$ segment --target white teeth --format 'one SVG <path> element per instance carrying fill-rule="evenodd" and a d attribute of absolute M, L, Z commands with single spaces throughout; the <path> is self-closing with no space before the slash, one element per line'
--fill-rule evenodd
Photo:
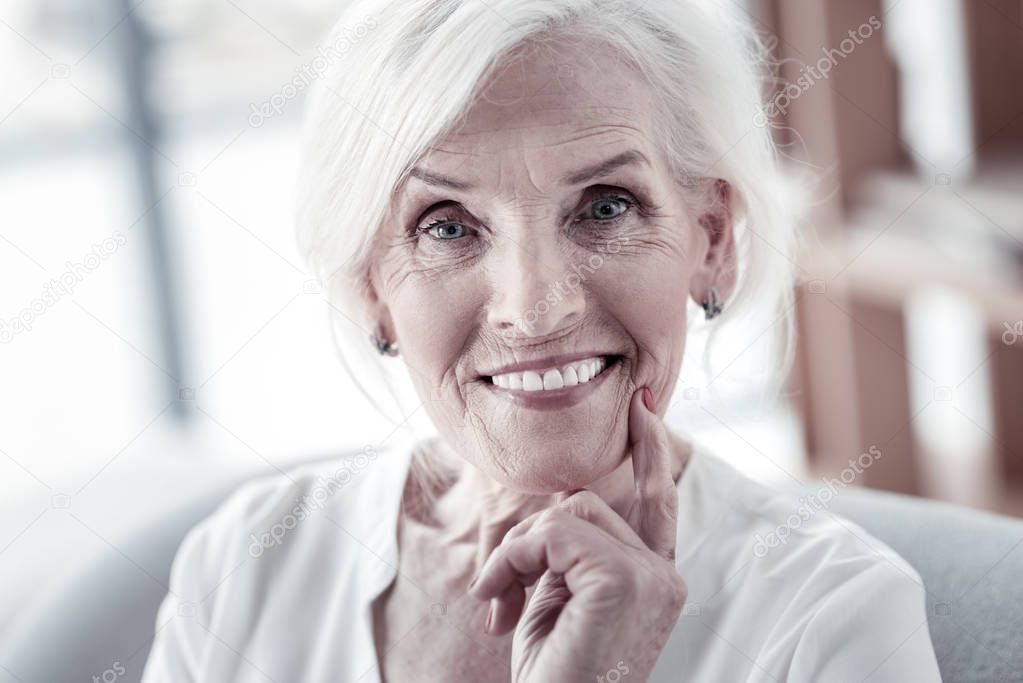
<path fill-rule="evenodd" d="M 552 369 L 545 372 L 543 376 L 543 390 L 551 390 L 563 388 L 564 384 L 561 372 L 556 369 Z"/>
<path fill-rule="evenodd" d="M 579 383 L 586 383 L 591 379 L 592 375 L 589 364 L 585 363 L 579 366 L 578 371 L 578 379 Z"/>
<path fill-rule="evenodd" d="M 592 358 L 574 362 L 559 368 L 553 368 L 540 371 L 511 372 L 493 376 L 490 380 L 497 386 L 504 389 L 527 391 L 555 390 L 587 383 L 601 373 L 607 367 L 604 358 Z"/>
<path fill-rule="evenodd" d="M 522 372 L 522 389 L 525 391 L 538 391 L 543 389 L 543 383 L 538 373 L 531 371 Z"/>

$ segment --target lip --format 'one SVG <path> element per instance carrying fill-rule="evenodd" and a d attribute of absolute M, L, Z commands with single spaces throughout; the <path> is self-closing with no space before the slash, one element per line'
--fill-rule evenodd
<path fill-rule="evenodd" d="M 525 361 L 507 365 L 496 369 L 479 373 L 480 377 L 488 377 L 513 372 L 536 371 L 560 367 L 575 361 L 600 357 L 607 359 L 617 359 L 618 355 L 611 353 L 594 351 L 550 356 L 541 359 Z"/>
<path fill-rule="evenodd" d="M 609 359 L 607 367 L 595 378 L 584 384 L 553 390 L 529 391 L 502 388 L 483 378 L 479 381 L 499 398 L 510 401 L 517 406 L 522 408 L 545 411 L 558 410 L 571 407 L 583 401 L 607 381 L 608 377 L 619 372 L 621 365 L 621 356 L 603 356 Z M 521 371 L 553 367 L 549 365 L 538 365 L 534 364 L 522 366 Z M 572 356 L 564 363 L 591 357 L 598 354 Z M 519 371 L 521 363 L 495 373 Z"/>

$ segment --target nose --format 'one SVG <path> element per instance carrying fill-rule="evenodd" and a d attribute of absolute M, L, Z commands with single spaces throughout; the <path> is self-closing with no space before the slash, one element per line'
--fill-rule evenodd
<path fill-rule="evenodd" d="M 570 327 L 584 315 L 586 302 L 584 283 L 585 271 L 573 266 L 570 259 L 560 252 L 555 240 L 521 239 L 517 242 L 505 237 L 493 272 L 492 293 L 488 314 L 488 322 L 502 337 L 535 338 L 553 335 Z"/>

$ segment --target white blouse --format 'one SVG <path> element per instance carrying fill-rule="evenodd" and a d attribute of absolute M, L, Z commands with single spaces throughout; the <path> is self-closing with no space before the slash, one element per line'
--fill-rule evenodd
<path fill-rule="evenodd" d="M 397 516 L 413 447 L 408 441 L 388 451 L 305 466 L 286 475 L 250 481 L 186 536 L 173 563 L 169 592 L 158 613 L 154 642 L 142 683 L 175 682 L 275 681 L 279 683 L 337 681 L 380 683 L 372 626 L 371 603 L 393 580 L 398 565 Z M 677 568 L 689 588 L 685 608 L 649 679 L 651 683 L 746 681 L 941 681 L 928 630 L 923 585 L 917 572 L 897 554 L 851 522 L 754 482 L 697 444 L 679 482 Z"/>

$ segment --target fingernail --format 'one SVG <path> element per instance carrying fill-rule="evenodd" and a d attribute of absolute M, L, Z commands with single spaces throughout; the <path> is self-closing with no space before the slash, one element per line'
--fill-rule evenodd
<path fill-rule="evenodd" d="M 644 387 L 642 396 L 643 402 L 646 408 L 652 413 L 656 412 L 653 400 L 653 396 L 651 391 L 649 387 Z"/>
<path fill-rule="evenodd" d="M 493 616 L 493 605 L 491 604 L 488 608 L 488 610 L 483 630 L 484 633 L 489 635 Z"/>

